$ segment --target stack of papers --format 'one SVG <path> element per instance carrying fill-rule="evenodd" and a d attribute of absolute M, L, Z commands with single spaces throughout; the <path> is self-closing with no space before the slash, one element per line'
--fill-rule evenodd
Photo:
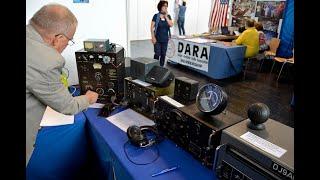
<path fill-rule="evenodd" d="M 128 127 L 133 125 L 140 126 L 146 126 L 144 125 L 152 126 L 156 124 L 151 120 L 140 114 L 136 112 L 131 109 L 127 109 L 123 111 L 107 118 L 106 119 L 125 132 L 127 131 Z"/>
<path fill-rule="evenodd" d="M 48 126 L 58 126 L 62 125 L 73 124 L 74 122 L 74 116 L 72 115 L 65 115 L 54 110 L 51 107 L 47 106 L 47 107 L 44 114 L 40 124 L 41 127 Z"/>

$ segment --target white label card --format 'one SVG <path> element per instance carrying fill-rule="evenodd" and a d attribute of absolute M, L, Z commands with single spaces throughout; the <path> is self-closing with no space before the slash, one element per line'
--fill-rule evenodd
<path fill-rule="evenodd" d="M 152 84 L 142 81 L 138 79 L 134 79 L 136 80 L 131 80 L 134 82 L 144 87 L 147 87 L 152 85 Z"/>
<path fill-rule="evenodd" d="M 278 157 L 276 158 L 280 158 L 283 154 L 287 152 L 288 151 L 284 149 L 262 138 L 250 132 L 247 132 L 241 136 L 240 137 L 246 141 L 259 148 L 268 153 L 273 154 L 271 155 Z"/>
<path fill-rule="evenodd" d="M 161 96 L 162 100 L 163 98 L 164 100 L 178 108 L 183 107 L 184 107 L 184 105 L 167 96 Z"/>

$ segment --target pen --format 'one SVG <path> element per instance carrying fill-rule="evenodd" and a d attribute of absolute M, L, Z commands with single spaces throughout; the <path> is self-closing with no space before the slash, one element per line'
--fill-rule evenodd
<path fill-rule="evenodd" d="M 166 173 L 174 170 L 178 168 L 179 167 L 172 167 L 174 168 L 165 169 L 159 172 L 152 175 L 151 176 L 153 177 Z"/>

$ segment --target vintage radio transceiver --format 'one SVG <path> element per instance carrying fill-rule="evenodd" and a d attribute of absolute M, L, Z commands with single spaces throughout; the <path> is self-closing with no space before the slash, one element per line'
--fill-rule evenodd
<path fill-rule="evenodd" d="M 116 97 L 117 102 L 121 101 L 124 95 L 124 81 L 125 75 L 124 50 L 121 46 L 107 52 L 89 52 L 82 50 L 76 51 L 75 53 L 81 94 L 85 94 L 87 90 L 95 91 L 100 95 L 97 102 L 102 103 L 106 103 L 111 101 L 112 97 Z"/>
<path fill-rule="evenodd" d="M 190 79 L 186 77 L 176 77 L 175 79 L 174 98 L 177 101 L 185 105 L 190 104 L 195 102 L 198 91 L 199 86 L 199 82 L 192 79 Z"/>
<path fill-rule="evenodd" d="M 155 122 L 158 129 L 166 136 L 170 139 L 174 141 L 176 144 L 192 154 L 197 160 L 201 161 L 203 165 L 207 166 L 208 168 L 212 168 L 215 150 L 220 143 L 220 139 L 222 130 L 245 119 L 241 117 L 228 111 L 225 111 L 217 115 L 209 115 L 199 111 L 195 103 L 187 106 L 181 106 L 174 100 L 168 97 L 160 96 L 156 104 Z"/>
<path fill-rule="evenodd" d="M 128 102 L 129 106 L 136 111 L 152 119 L 154 115 L 155 111 L 155 101 L 156 103 L 158 97 L 164 95 L 173 95 L 174 84 L 173 83 L 169 86 L 164 88 L 155 87 L 150 84 L 145 82 L 138 79 L 133 79 L 130 77 L 126 77 L 125 80 L 125 98 Z"/>
<path fill-rule="evenodd" d="M 135 79 L 139 79 L 143 81 L 145 81 L 145 77 L 154 66 L 158 66 L 160 65 L 159 61 L 154 59 L 143 57 L 138 57 L 140 58 L 131 59 L 130 64 L 130 76 Z"/>
<path fill-rule="evenodd" d="M 214 167 L 213 168 L 216 174 L 219 179 L 236 179 L 269 180 L 281 180 L 283 179 L 294 180 L 294 129 L 271 119 L 268 119 L 268 113 L 261 111 L 253 114 L 248 113 L 249 119 L 243 121 L 224 130 L 223 131 L 221 139 L 221 144 L 216 151 Z M 258 108 L 263 106 L 257 105 Z M 263 118 L 260 116 L 266 116 Z"/>
<path fill-rule="evenodd" d="M 90 52 L 106 52 L 112 49 L 110 48 L 112 47 L 109 43 L 109 39 L 89 39 L 84 41 L 84 50 Z"/>

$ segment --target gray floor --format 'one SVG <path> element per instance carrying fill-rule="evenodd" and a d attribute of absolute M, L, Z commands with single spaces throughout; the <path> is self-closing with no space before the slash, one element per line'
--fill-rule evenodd
<path fill-rule="evenodd" d="M 228 94 L 229 98 L 227 109 L 228 110 L 241 116 L 247 119 L 247 109 L 252 103 L 261 102 L 267 104 L 271 110 L 271 116 L 269 117 L 289 126 L 294 127 L 294 113 L 290 106 L 290 102 L 293 94 L 293 87 L 292 83 L 281 82 L 277 83 L 276 80 L 276 73 L 270 75 L 268 71 L 264 73 L 255 73 L 256 71 L 249 72 L 245 81 L 241 76 L 225 80 L 215 80 L 188 69 L 180 65 L 176 66 L 168 64 L 164 66 L 173 71 L 176 77 L 179 76 L 185 76 L 199 81 L 200 85 L 203 85 L 209 82 L 215 83 L 223 87 Z M 141 41 L 131 41 L 131 58 L 142 57 L 153 57 L 153 46 L 150 40 L 145 40 Z"/>

